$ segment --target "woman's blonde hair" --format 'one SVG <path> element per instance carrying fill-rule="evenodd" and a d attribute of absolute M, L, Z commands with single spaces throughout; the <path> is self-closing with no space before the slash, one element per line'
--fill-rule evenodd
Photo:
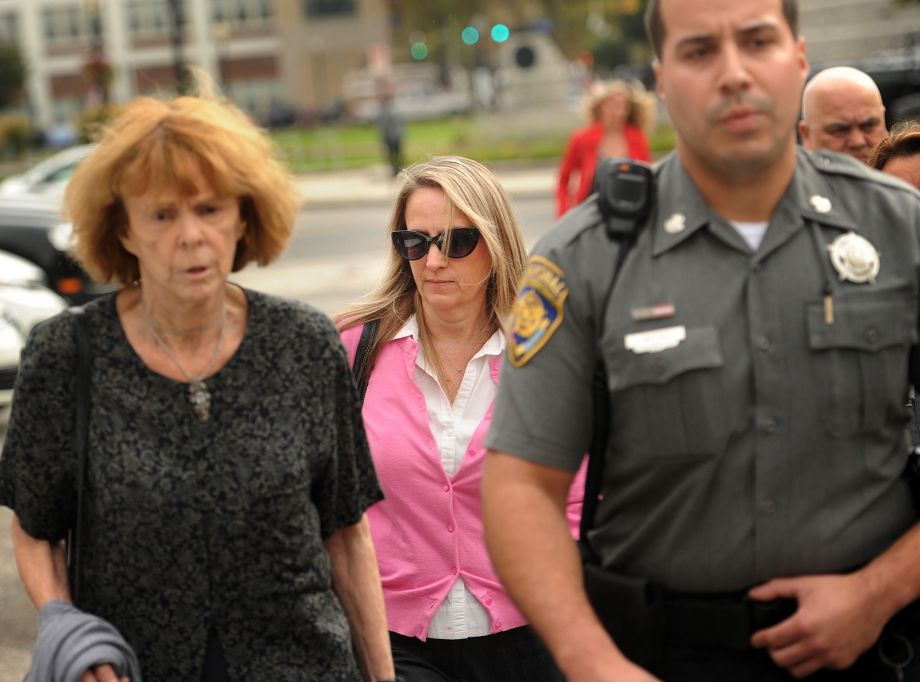
<path fill-rule="evenodd" d="M 417 189 L 433 188 L 443 190 L 453 212 L 463 213 L 478 230 L 491 258 L 491 269 L 486 288 L 486 308 L 492 330 L 502 327 L 515 299 L 526 260 L 526 249 L 508 197 L 492 171 L 474 160 L 455 156 L 445 156 L 414 164 L 400 173 L 401 185 L 387 232 L 406 228 L 405 215 L 408 200 Z M 417 316 L 423 349 L 428 357 L 433 357 L 417 290 L 409 263 L 398 255 L 391 244 L 383 278 L 377 288 L 362 301 L 347 308 L 333 317 L 342 330 L 373 320 L 381 321 L 370 350 L 368 368 L 383 344 L 390 340 L 413 314 Z"/>
<path fill-rule="evenodd" d="M 619 94 L 627 95 L 629 104 L 628 123 L 640 129 L 648 135 L 654 126 L 655 98 L 653 94 L 648 92 L 640 81 L 608 80 L 594 82 L 590 87 L 583 100 L 583 106 L 585 118 L 593 123 L 599 120 L 601 104 L 610 97 Z"/>
<path fill-rule="evenodd" d="M 195 193 L 204 179 L 218 195 L 238 197 L 245 228 L 233 261 L 234 272 L 253 260 L 264 266 L 281 254 L 291 234 L 300 202 L 290 174 L 276 156 L 268 136 L 243 113 L 226 101 L 185 96 L 167 102 L 145 97 L 132 100 L 104 132 L 97 148 L 80 164 L 69 183 L 64 200 L 64 211 L 73 223 L 76 257 L 90 275 L 97 280 L 127 284 L 139 279 L 138 259 L 123 248 L 120 238 L 128 227 L 123 199 L 127 196 L 139 196 L 150 190 L 174 189 L 187 196 Z"/>

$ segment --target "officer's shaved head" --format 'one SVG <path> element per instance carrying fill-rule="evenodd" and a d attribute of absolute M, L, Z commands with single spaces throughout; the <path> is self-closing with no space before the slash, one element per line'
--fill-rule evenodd
<path fill-rule="evenodd" d="M 852 67 L 841 66 L 829 68 L 819 72 L 809 80 L 804 89 L 802 103 L 802 117 L 799 128 L 803 144 L 807 149 L 827 149 L 848 154 L 865 163 L 871 149 L 887 134 L 884 117 L 885 108 L 877 85 L 868 74 Z"/>

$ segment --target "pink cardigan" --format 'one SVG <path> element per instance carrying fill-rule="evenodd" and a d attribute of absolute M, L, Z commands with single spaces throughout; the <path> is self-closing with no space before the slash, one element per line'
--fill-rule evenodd
<path fill-rule="evenodd" d="M 452 479 L 447 476 L 428 423 L 427 408 L 422 393 L 413 380 L 418 345 L 410 336 L 389 342 L 380 350 L 369 381 L 362 414 L 377 473 L 386 498 L 367 510 L 379 565 L 390 631 L 425 640 L 431 619 L 459 575 L 489 614 L 493 633 L 524 625 L 526 621 L 501 586 L 486 552 L 480 506 L 480 483 L 486 449 L 483 443 L 493 414 L 491 406 L 475 432 L 461 465 Z M 573 483 L 569 497 L 568 514 L 573 535 L 577 535 L 585 473 L 584 465 Z M 352 363 L 362 328 L 358 326 L 341 333 Z M 500 358 L 491 360 L 491 378 L 498 381 Z"/>

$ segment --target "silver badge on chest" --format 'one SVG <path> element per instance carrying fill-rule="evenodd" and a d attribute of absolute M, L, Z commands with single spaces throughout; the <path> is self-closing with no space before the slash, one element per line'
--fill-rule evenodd
<path fill-rule="evenodd" d="M 850 232 L 836 238 L 828 247 L 832 264 L 842 280 L 846 280 L 855 283 L 873 283 L 878 275 L 880 267 L 880 260 L 878 252 L 871 242 L 854 232 Z"/>

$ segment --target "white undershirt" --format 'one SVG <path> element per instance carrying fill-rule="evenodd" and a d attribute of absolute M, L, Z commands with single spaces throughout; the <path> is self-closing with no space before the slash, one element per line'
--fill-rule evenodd
<path fill-rule="evenodd" d="M 491 376 L 490 360 L 504 352 L 506 338 L 497 330 L 470 361 L 466 369 L 452 405 L 438 380 L 436 370 L 427 362 L 420 344 L 416 358 L 416 368 L 413 379 L 423 394 L 427 407 L 429 424 L 440 454 L 441 462 L 448 477 L 452 477 L 460 468 L 473 435 L 485 416 L 497 393 L 497 386 Z M 489 614 L 459 577 L 431 619 L 427 637 L 441 639 L 460 639 L 491 634 Z M 410 336 L 419 343 L 417 320 L 413 316 L 393 338 L 401 338 Z"/>
<path fill-rule="evenodd" d="M 752 222 L 732 221 L 730 222 L 753 251 L 757 251 L 765 235 L 768 225 L 767 221 Z"/>

